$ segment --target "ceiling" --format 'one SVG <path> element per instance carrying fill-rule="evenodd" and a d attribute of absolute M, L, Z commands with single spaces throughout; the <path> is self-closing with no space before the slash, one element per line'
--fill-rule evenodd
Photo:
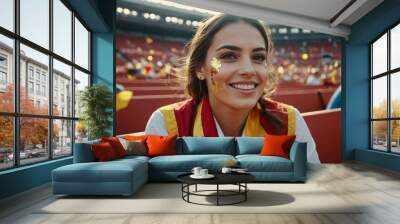
<path fill-rule="evenodd" d="M 378 5 L 384 0 L 251 0 L 247 1 L 241 0 L 174 0 L 173 2 L 214 11 L 238 15 L 263 20 L 271 24 L 277 24 L 291 26 L 343 37 L 347 38 L 351 31 L 350 26 Z"/>

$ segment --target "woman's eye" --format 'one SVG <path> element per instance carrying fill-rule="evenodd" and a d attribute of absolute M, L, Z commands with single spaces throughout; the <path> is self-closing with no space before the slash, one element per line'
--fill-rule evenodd
<path fill-rule="evenodd" d="M 221 59 L 226 60 L 231 60 L 236 59 L 236 58 L 235 54 L 231 53 L 225 53 L 227 54 L 222 54 L 220 57 Z"/>
<path fill-rule="evenodd" d="M 254 60 L 258 62 L 264 62 L 266 60 L 266 56 L 262 55 L 257 55 L 253 57 L 253 61 Z"/>

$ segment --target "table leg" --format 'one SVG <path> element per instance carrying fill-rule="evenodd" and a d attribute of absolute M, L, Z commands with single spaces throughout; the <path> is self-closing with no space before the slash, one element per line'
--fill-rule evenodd
<path fill-rule="evenodd" d="M 247 181 L 245 184 L 245 201 L 247 201 L 247 191 L 248 193 L 247 185 Z"/>
<path fill-rule="evenodd" d="M 219 206 L 219 184 L 217 184 L 217 206 Z"/>
<path fill-rule="evenodd" d="M 195 184 L 195 192 L 199 191 L 197 189 L 197 184 Z"/>

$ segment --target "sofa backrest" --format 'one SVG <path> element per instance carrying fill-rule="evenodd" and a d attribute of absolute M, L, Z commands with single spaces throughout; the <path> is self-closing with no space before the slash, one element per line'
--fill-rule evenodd
<path fill-rule="evenodd" d="M 236 155 L 251 154 L 259 154 L 263 146 L 264 138 L 265 137 L 236 137 L 236 152 L 235 150 Z"/>
<path fill-rule="evenodd" d="M 191 155 L 200 154 L 223 154 L 235 156 L 235 141 L 233 137 L 183 137 L 177 139 L 176 147 L 177 149 L 177 154 L 187 154 Z"/>
<path fill-rule="evenodd" d="M 96 160 L 92 151 L 91 150 L 91 145 L 100 143 L 100 140 L 92 140 L 94 141 L 89 141 L 77 143 L 75 143 L 74 148 L 73 159 L 73 163 L 80 163 L 91 162 L 95 162 Z"/>

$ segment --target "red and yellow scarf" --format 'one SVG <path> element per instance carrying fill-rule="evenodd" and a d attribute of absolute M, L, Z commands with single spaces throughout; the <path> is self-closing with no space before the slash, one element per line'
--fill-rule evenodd
<path fill-rule="evenodd" d="M 162 112 L 168 132 L 168 135 L 188 136 L 209 137 L 218 137 L 218 133 L 209 101 L 206 96 L 195 109 L 195 103 L 193 99 L 188 100 L 165 106 L 158 109 Z M 277 130 L 262 113 L 259 103 L 251 110 L 247 118 L 243 132 L 243 136 L 251 136 L 255 137 L 260 136 L 265 136 L 266 134 L 281 135 L 291 135 L 295 134 L 295 110 L 292 106 L 281 103 L 265 98 L 265 109 L 279 118 L 283 122 L 283 127 L 281 130 Z"/>

